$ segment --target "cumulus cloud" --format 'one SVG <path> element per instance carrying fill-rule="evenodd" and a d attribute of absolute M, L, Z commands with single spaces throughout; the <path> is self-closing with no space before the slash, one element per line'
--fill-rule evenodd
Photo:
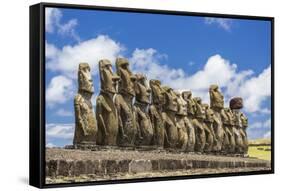
<path fill-rule="evenodd" d="M 49 56 L 46 66 L 48 70 L 60 72 L 66 75 L 70 78 L 76 78 L 77 74 L 78 64 L 81 62 L 88 62 L 91 68 L 93 76 L 94 75 L 98 74 L 98 60 L 106 58 L 110 60 L 114 63 L 116 57 L 121 54 L 124 48 L 120 43 L 116 42 L 109 37 L 104 35 L 100 35 L 95 38 L 90 39 L 76 44 L 72 46 L 68 44 L 60 49 L 49 43 L 46 50 Z M 57 50 L 55 54 L 51 54 L 53 49 Z"/>
<path fill-rule="evenodd" d="M 73 113 L 70 111 L 66 110 L 62 108 L 56 111 L 56 115 L 60 116 L 65 117 L 73 116 Z"/>
<path fill-rule="evenodd" d="M 74 92 L 74 85 L 72 80 L 62 75 L 60 75 L 52 78 L 46 90 L 46 100 L 47 106 L 53 107 L 52 106 L 58 103 L 65 103 L 69 98 L 73 98 Z"/>
<path fill-rule="evenodd" d="M 47 60 L 56 57 L 59 52 L 59 48 L 58 50 L 55 45 L 51 44 L 49 44 L 46 40 L 45 45 L 45 55 Z"/>
<path fill-rule="evenodd" d="M 46 147 L 51 148 L 58 147 L 56 145 L 50 142 L 46 144 Z"/>
<path fill-rule="evenodd" d="M 268 113 L 268 107 L 264 110 L 261 109 L 261 105 L 265 100 L 271 96 L 271 66 L 268 66 L 267 68 L 263 70 L 264 71 L 257 76 L 254 76 L 244 82 L 241 86 L 236 89 L 238 90 L 237 94 L 245 99 L 245 108 L 247 108 L 247 111 L 252 112 L 260 111 L 261 112 L 265 111 L 264 112 Z"/>
<path fill-rule="evenodd" d="M 74 126 L 76 126 L 72 123 L 66 124 L 62 124 L 48 123 L 50 124 L 46 124 L 46 133 L 47 139 L 55 138 L 64 139 L 73 139 L 74 133 Z"/>
<path fill-rule="evenodd" d="M 267 131 L 264 135 L 263 138 L 271 138 L 271 131 Z"/>
<path fill-rule="evenodd" d="M 267 128 L 271 128 L 271 119 L 270 118 L 268 119 L 267 120 L 262 122 L 263 121 L 256 122 L 252 124 L 251 123 L 249 127 L 252 128 L 262 128 L 266 129 Z"/>
<path fill-rule="evenodd" d="M 209 57 L 203 68 L 195 73 L 190 75 L 181 69 L 172 68 L 167 65 L 161 64 L 162 59 L 168 57 L 157 52 L 155 49 L 150 48 L 148 49 L 136 49 L 133 53 L 130 59 L 133 71 L 143 73 L 147 75 L 149 79 L 159 79 L 163 84 L 168 85 L 176 90 L 182 91 L 187 89 L 192 91 L 194 95 L 201 97 L 204 102 L 209 103 L 209 98 L 208 89 L 211 84 L 218 84 L 222 90 L 222 91 L 225 96 L 225 101 L 227 106 L 230 98 L 234 96 L 241 96 L 244 100 L 245 110 L 248 112 L 269 111 L 269 108 L 261 108 L 263 101 L 269 98 L 271 92 L 270 87 L 270 81 L 271 77 L 270 70 L 271 66 L 270 65 L 261 73 L 256 76 L 252 70 L 247 70 L 239 71 L 236 64 L 229 61 L 218 54 Z"/>
<path fill-rule="evenodd" d="M 230 31 L 231 30 L 232 22 L 233 22 L 232 19 L 222 18 L 218 18 L 206 17 L 204 21 L 205 21 L 206 24 L 210 25 L 215 24 L 219 27 L 227 31 Z"/>
<path fill-rule="evenodd" d="M 45 28 L 46 32 L 50 33 L 54 33 L 56 32 L 61 35 L 65 35 L 69 36 L 73 38 L 77 41 L 80 41 L 80 37 L 77 34 L 75 30 L 75 29 L 78 24 L 78 23 L 77 19 L 70 19 L 70 20 L 66 22 L 62 22 L 63 13 L 57 8 L 46 8 L 45 15 Z"/>

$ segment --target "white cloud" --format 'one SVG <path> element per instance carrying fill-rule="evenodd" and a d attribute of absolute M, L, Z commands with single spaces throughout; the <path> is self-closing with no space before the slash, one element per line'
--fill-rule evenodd
<path fill-rule="evenodd" d="M 57 110 L 56 113 L 58 116 L 69 117 L 69 116 L 73 116 L 73 113 L 72 112 L 61 108 L 62 109 Z"/>
<path fill-rule="evenodd" d="M 263 110 L 261 109 L 261 105 L 265 100 L 271 96 L 271 66 L 270 66 L 257 76 L 254 76 L 244 82 L 238 89 L 238 90 L 237 94 L 245 99 L 245 108 L 250 112 L 255 112 L 259 111 L 261 112 L 266 111 L 264 112 L 268 113 L 268 109 Z"/>
<path fill-rule="evenodd" d="M 56 57 L 59 52 L 59 48 L 58 50 L 55 46 L 56 45 L 50 44 L 46 41 L 45 44 L 45 53 L 46 59 L 48 59 Z"/>
<path fill-rule="evenodd" d="M 64 139 L 73 139 L 74 134 L 74 130 L 75 124 L 59 124 L 49 123 L 51 124 L 46 124 L 46 133 L 47 139 L 55 138 Z"/>
<path fill-rule="evenodd" d="M 53 45 L 49 44 L 50 50 L 47 49 L 47 51 L 51 52 L 51 48 L 56 50 L 56 54 L 47 53 L 50 55 L 46 65 L 47 69 L 60 72 L 64 74 L 73 79 L 77 77 L 77 72 L 78 66 L 80 62 L 85 62 L 89 63 L 93 75 L 98 74 L 98 60 L 106 58 L 110 60 L 114 63 L 116 57 L 120 55 L 124 48 L 120 43 L 116 42 L 109 37 L 104 35 L 99 35 L 98 37 L 81 42 L 74 45 L 73 46 L 67 45 L 61 48 L 62 49 L 57 48 Z"/>
<path fill-rule="evenodd" d="M 47 106 L 52 106 L 58 103 L 65 103 L 68 99 L 73 98 L 74 92 L 74 85 L 72 80 L 62 75 L 60 75 L 52 78 L 46 90 L 46 100 Z"/>
<path fill-rule="evenodd" d="M 262 121 L 256 122 L 254 123 L 249 125 L 250 128 L 262 128 L 266 129 L 267 128 L 271 128 L 271 119 L 270 118 L 265 121 L 261 122 Z"/>
<path fill-rule="evenodd" d="M 46 32 L 53 33 L 55 30 L 55 28 L 60 21 L 62 16 L 62 14 L 60 10 L 56 8 L 46 8 L 45 11 L 45 28 Z"/>
<path fill-rule="evenodd" d="M 77 19 L 71 19 L 68 21 L 64 23 L 61 21 L 63 16 L 62 12 L 57 8 L 46 8 L 45 17 L 45 28 L 46 32 L 50 33 L 54 33 L 56 32 L 59 34 L 64 36 L 65 35 L 69 36 L 73 38 L 77 41 L 80 41 L 80 38 L 76 33 L 75 29 L 78 24 L 78 23 Z"/>
<path fill-rule="evenodd" d="M 57 147 L 56 145 L 50 142 L 46 144 L 46 147 L 50 148 Z"/>
<path fill-rule="evenodd" d="M 136 49 L 133 53 L 130 59 L 133 71 L 143 73 L 147 75 L 149 79 L 160 79 L 163 85 L 168 85 L 177 90 L 185 90 L 187 89 L 192 90 L 194 96 L 200 96 L 204 102 L 209 103 L 209 96 L 208 89 L 211 84 L 218 84 L 222 90 L 225 97 L 226 107 L 230 98 L 236 96 L 240 96 L 244 98 L 245 111 L 250 112 L 268 112 L 269 108 L 261 108 L 262 103 L 270 96 L 270 66 L 259 75 L 255 76 L 253 70 L 248 70 L 238 71 L 237 65 L 217 54 L 210 57 L 202 69 L 191 75 L 189 75 L 181 69 L 176 69 L 160 63 L 162 58 L 167 57 L 158 53 L 155 49 L 150 48 L 148 49 Z"/>
<path fill-rule="evenodd" d="M 271 138 L 271 131 L 267 131 L 264 135 L 263 138 Z"/>
<path fill-rule="evenodd" d="M 231 30 L 232 20 L 233 19 L 222 18 L 218 18 L 206 17 L 205 19 L 205 23 L 209 25 L 214 24 L 215 24 L 219 27 L 227 31 L 230 31 Z"/>

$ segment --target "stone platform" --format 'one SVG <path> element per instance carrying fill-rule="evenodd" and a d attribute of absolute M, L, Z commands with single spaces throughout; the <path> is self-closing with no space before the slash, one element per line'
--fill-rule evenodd
<path fill-rule="evenodd" d="M 164 151 L 136 151 L 116 150 L 100 151 L 80 150 L 53 148 L 46 148 L 46 176 L 47 183 L 70 182 L 78 182 L 83 176 L 86 177 L 86 181 L 112 179 L 122 179 L 146 177 L 152 177 L 171 176 L 174 174 L 177 176 L 181 175 L 200 174 L 236 172 L 247 171 L 270 170 L 270 161 L 249 158 L 209 155 L 204 155 L 185 153 L 167 153 Z"/>

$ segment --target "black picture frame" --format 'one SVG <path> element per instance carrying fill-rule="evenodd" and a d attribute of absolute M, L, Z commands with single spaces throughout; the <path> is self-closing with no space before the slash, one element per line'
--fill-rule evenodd
<path fill-rule="evenodd" d="M 29 184 L 36 187 L 41 188 L 66 187 L 71 186 L 97 185 L 102 184 L 128 183 L 137 182 L 158 181 L 162 181 L 182 179 L 205 178 L 215 177 L 238 176 L 264 174 L 270 174 L 274 173 L 274 93 L 274 17 L 267 17 L 243 15 L 219 14 L 176 11 L 145 9 L 132 8 L 110 7 L 87 5 L 61 4 L 53 3 L 40 3 L 35 5 L 30 6 L 29 12 L 30 14 L 30 67 L 30 94 L 29 98 L 30 106 L 30 116 L 29 159 Z M 91 10 L 98 10 L 124 12 L 144 13 L 148 13 L 170 15 L 195 16 L 206 17 L 235 18 L 242 19 L 271 21 L 271 151 L 271 170 L 246 172 L 199 175 L 178 176 L 168 177 L 144 178 L 121 180 L 111 180 L 92 182 L 53 184 L 46 184 L 45 181 L 45 7 L 65 8 Z"/>

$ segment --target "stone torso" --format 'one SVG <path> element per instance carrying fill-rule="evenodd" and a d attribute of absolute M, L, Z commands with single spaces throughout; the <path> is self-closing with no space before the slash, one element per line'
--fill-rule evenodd
<path fill-rule="evenodd" d="M 165 147 L 170 148 L 176 148 L 178 141 L 178 130 L 176 124 L 176 119 L 175 115 L 172 115 L 167 112 L 166 111 L 163 115 L 164 123 L 167 136 L 165 143 Z"/>
<path fill-rule="evenodd" d="M 137 133 L 135 116 L 135 112 L 131 102 L 132 100 L 128 98 L 127 101 L 122 94 L 117 94 L 115 100 L 115 104 L 117 109 L 118 115 L 119 133 L 118 140 L 118 144 L 121 146 L 134 146 L 136 135 Z"/>
<path fill-rule="evenodd" d="M 103 145 L 110 145 L 114 146 L 117 145 L 118 127 L 118 118 L 116 109 L 112 98 L 105 94 L 101 93 L 97 98 L 96 111 L 96 116 L 99 126 L 98 140 L 98 144 Z"/>
<path fill-rule="evenodd" d="M 138 106 L 138 104 L 135 104 L 135 105 L 136 123 L 138 127 L 138 138 L 139 140 L 137 142 L 138 145 L 151 145 L 152 143 L 153 133 L 153 129 L 149 115 L 145 110 L 145 109 L 140 108 L 143 106 Z"/>
<path fill-rule="evenodd" d="M 76 125 L 74 136 L 74 144 L 79 144 L 84 143 L 95 144 L 96 138 L 97 129 L 97 125 L 96 120 L 94 116 L 94 112 L 90 100 L 84 98 L 82 94 L 77 94 L 74 100 Z"/>
<path fill-rule="evenodd" d="M 163 119 L 162 112 L 158 110 L 156 106 L 155 105 L 151 105 L 149 108 L 149 114 L 152 125 L 154 132 L 153 144 L 159 147 L 163 147 L 164 143 L 164 136 L 165 132 Z"/>

